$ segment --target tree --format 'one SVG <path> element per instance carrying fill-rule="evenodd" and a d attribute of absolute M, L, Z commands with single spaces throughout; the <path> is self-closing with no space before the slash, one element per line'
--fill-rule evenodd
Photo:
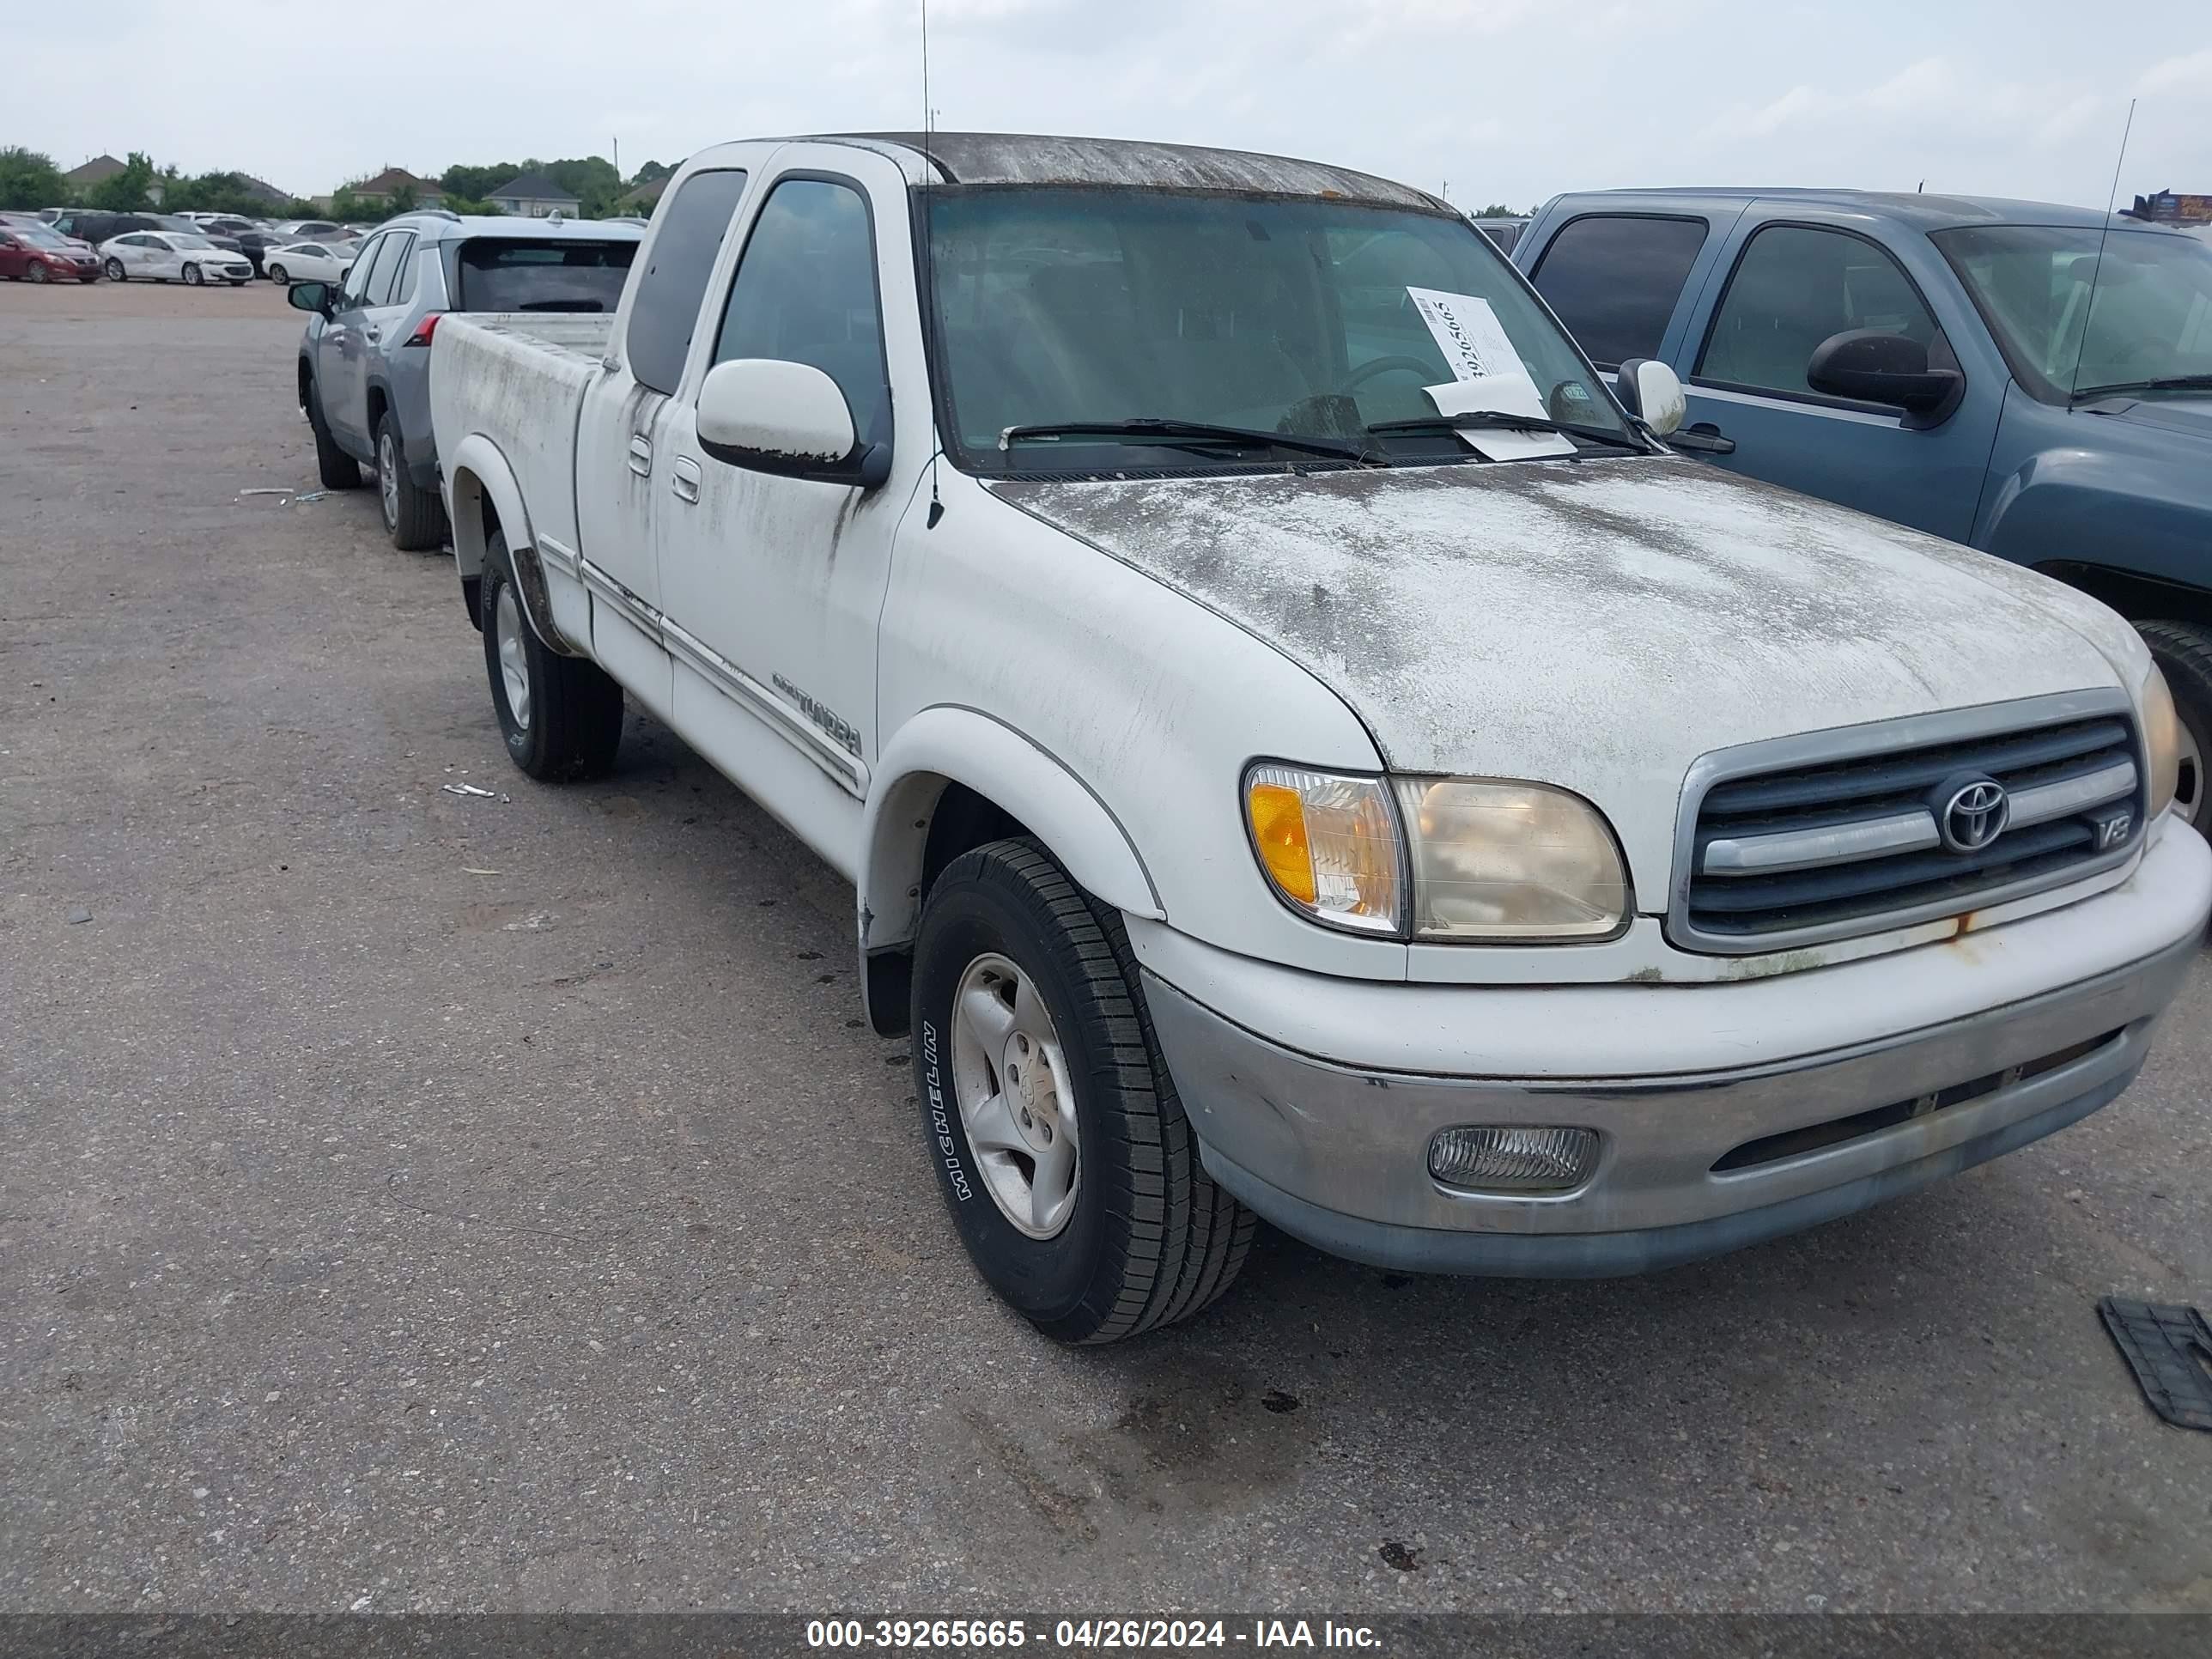
<path fill-rule="evenodd" d="M 558 161 L 544 165 L 541 170 L 563 190 L 578 198 L 580 211 L 586 217 L 602 217 L 614 210 L 614 204 L 623 191 L 623 181 L 611 162 L 599 156 Z"/>
<path fill-rule="evenodd" d="M 639 167 L 630 181 L 633 187 L 646 185 L 671 176 L 676 168 L 649 160 Z"/>
<path fill-rule="evenodd" d="M 1504 218 L 1534 218 L 1535 209 L 1525 210 L 1499 204 L 1493 204 L 1469 215 L 1470 217 L 1480 219 Z"/>
<path fill-rule="evenodd" d="M 213 172 L 189 177 L 179 177 L 170 169 L 163 174 L 163 207 L 169 211 L 204 211 L 233 214 L 249 218 L 264 216 L 275 207 L 246 176 L 235 172 Z"/>
<path fill-rule="evenodd" d="M 49 156 L 20 147 L 0 148 L 0 210 L 25 210 L 64 204 L 68 194 L 67 185 Z"/>
<path fill-rule="evenodd" d="M 488 198 L 494 189 L 537 164 L 502 163 L 483 166 L 455 165 L 448 167 L 439 178 L 440 186 L 446 198 L 477 201 Z"/>
<path fill-rule="evenodd" d="M 143 152 L 130 151 L 125 170 L 98 182 L 84 193 L 84 205 L 95 210 L 119 212 L 144 211 L 150 204 L 149 188 L 155 181 L 156 171 L 151 158 Z"/>

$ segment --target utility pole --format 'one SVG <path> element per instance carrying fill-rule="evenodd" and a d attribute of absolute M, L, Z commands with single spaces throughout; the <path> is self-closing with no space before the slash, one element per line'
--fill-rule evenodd
<path fill-rule="evenodd" d="M 614 167 L 617 174 L 618 182 L 623 179 L 619 161 L 619 137 L 617 134 L 612 138 Z"/>

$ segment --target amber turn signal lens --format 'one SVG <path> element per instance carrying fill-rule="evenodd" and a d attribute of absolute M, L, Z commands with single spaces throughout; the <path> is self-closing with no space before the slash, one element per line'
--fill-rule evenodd
<path fill-rule="evenodd" d="M 1286 902 L 1318 921 L 1358 932 L 1395 935 L 1401 927 L 1401 840 L 1389 802 L 1379 781 L 1271 763 L 1254 767 L 1246 778 L 1245 811 L 1256 856 L 1271 884 Z"/>
<path fill-rule="evenodd" d="M 1248 805 L 1255 842 L 1267 873 L 1285 895 L 1309 906 L 1316 901 L 1316 885 L 1302 801 L 1297 791 L 1277 784 L 1255 783 L 1249 791 Z"/>

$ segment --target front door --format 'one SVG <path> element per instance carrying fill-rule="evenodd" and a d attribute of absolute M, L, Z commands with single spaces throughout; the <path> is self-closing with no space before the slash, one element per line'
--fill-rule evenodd
<path fill-rule="evenodd" d="M 1968 384 L 1965 400 L 1937 425 L 1914 423 L 1895 409 L 1833 398 L 1813 389 L 1805 375 L 1814 350 L 1832 336 L 1850 330 L 1878 329 L 1903 335 L 1926 348 L 1936 367 L 1957 367 L 1948 339 L 1922 291 L 1890 252 L 1859 231 L 1807 216 L 1741 224 L 1722 260 L 1727 279 L 1686 338 L 1678 356 L 1689 405 L 1684 425 L 1696 452 L 1722 466 L 1960 541 L 1971 535 L 1994 436 L 2002 386 Z"/>
<path fill-rule="evenodd" d="M 345 448 L 358 455 L 368 454 L 370 442 L 366 417 L 367 340 L 366 296 L 380 257 L 392 238 L 387 233 L 371 238 L 343 275 L 332 309 L 318 337 L 316 350 L 317 374 L 324 418 Z"/>
<path fill-rule="evenodd" d="M 709 309 L 715 336 L 697 352 L 683 392 L 665 404 L 656 424 L 656 464 L 665 465 L 655 499 L 661 579 L 678 668 L 677 723 L 712 746 L 714 727 L 728 732 L 742 779 L 744 751 L 803 756 L 851 794 L 863 796 L 875 745 L 875 638 L 896 523 L 913 490 L 919 459 L 905 455 L 889 484 L 874 490 L 768 474 L 725 464 L 702 452 L 696 427 L 699 382 L 713 364 L 740 358 L 781 359 L 820 368 L 842 391 L 861 443 L 890 441 L 891 412 L 879 291 L 911 292 L 905 227 L 872 221 L 861 183 L 852 176 L 785 173 L 760 195 L 720 306 Z M 905 181 L 887 161 L 844 152 L 842 165 L 884 175 L 875 198 L 878 220 L 904 216 Z M 886 249 L 901 263 L 891 283 L 878 271 Z"/>

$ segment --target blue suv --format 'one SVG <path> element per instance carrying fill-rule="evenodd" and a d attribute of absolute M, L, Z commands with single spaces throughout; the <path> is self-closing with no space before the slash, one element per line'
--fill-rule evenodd
<path fill-rule="evenodd" d="M 1670 443 L 1724 468 L 1868 511 L 2031 567 L 2089 592 L 2136 621 L 2173 691 L 2185 732 L 2178 811 L 2207 829 L 2203 771 L 2212 730 L 2212 248 L 2195 237 L 2122 216 L 2033 203 L 1842 191 L 1689 189 L 1565 194 L 1544 205 L 1511 255 L 1601 368 L 1645 357 L 1669 363 L 1685 384 L 1688 414 Z"/>

